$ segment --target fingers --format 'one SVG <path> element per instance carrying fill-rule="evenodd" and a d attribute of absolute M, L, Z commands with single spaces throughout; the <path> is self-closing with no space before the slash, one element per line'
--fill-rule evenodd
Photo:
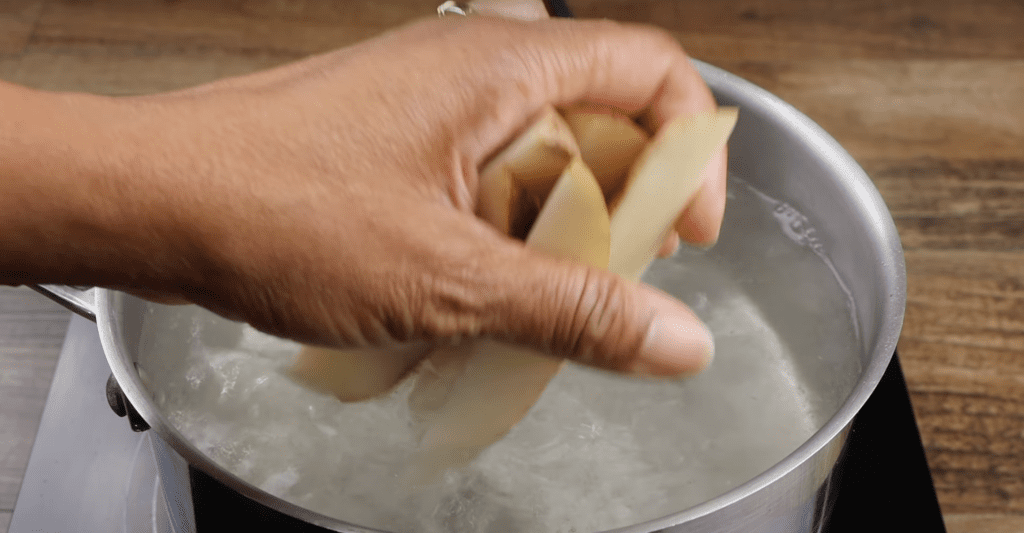
<path fill-rule="evenodd" d="M 672 42 L 660 42 L 661 49 L 655 46 L 654 58 L 661 54 L 664 67 L 657 61 L 633 61 L 633 65 L 621 65 L 611 62 L 593 67 L 597 70 L 594 80 L 616 80 L 623 85 L 618 89 L 611 89 L 599 83 L 585 89 L 585 97 L 596 100 L 612 95 L 613 99 L 604 103 L 629 110 L 632 104 L 639 108 L 639 121 L 654 134 L 665 124 L 676 118 L 715 108 L 716 104 L 708 88 L 678 45 Z M 724 150 L 710 161 L 702 176 L 702 186 L 680 216 L 675 227 L 679 238 L 669 235 L 658 255 L 663 257 L 671 254 L 678 245 L 679 239 L 699 246 L 711 246 L 717 241 L 724 212 L 727 180 L 726 155 Z M 630 84 L 621 81 L 643 79 L 629 76 L 650 76 L 662 76 L 658 86 L 648 98 L 644 93 L 651 88 L 642 81 Z M 659 42 L 657 38 L 649 34 L 633 36 L 637 41 Z M 624 49 L 617 47 L 609 51 L 613 59 L 621 59 L 620 52 Z M 640 73 L 630 72 L 637 69 L 644 71 Z M 627 43 L 633 42 L 626 36 Z M 634 105 L 637 100 L 643 104 Z M 637 67 L 642 62 L 645 66 Z"/>
<path fill-rule="evenodd" d="M 524 56 L 543 64 L 527 65 L 526 74 L 536 74 L 539 67 L 555 93 L 546 96 L 567 101 L 590 100 L 640 114 L 643 121 L 653 132 L 674 118 L 714 108 L 715 102 L 708 87 L 701 79 L 678 43 L 665 32 L 648 27 L 620 25 L 607 20 L 548 20 L 548 26 L 540 26 L 540 37 L 519 45 L 543 47 Z M 469 4 L 474 12 L 528 21 L 550 18 L 542 0 L 475 0 Z M 552 55 L 560 57 L 561 61 L 546 60 Z M 520 81 L 527 83 L 538 83 L 537 79 Z"/>
<path fill-rule="evenodd" d="M 550 20 L 537 25 L 551 26 L 549 34 L 563 42 L 544 42 L 564 57 L 562 61 L 546 61 L 544 74 L 555 91 L 548 96 L 555 102 L 571 103 L 583 100 L 615 107 L 639 116 L 641 122 L 654 133 L 666 123 L 680 116 L 713 109 L 717 107 L 710 91 L 676 40 L 664 31 L 651 27 L 621 24 L 608 21 L 576 21 Z M 568 26 L 567 35 L 562 35 L 561 26 Z"/>
<path fill-rule="evenodd" d="M 488 322 L 491 335 L 523 344 L 588 365 L 615 371 L 652 376 L 672 376 L 697 373 L 709 364 L 714 350 L 711 334 L 696 316 L 684 305 L 667 295 L 646 285 L 630 282 L 609 272 L 566 261 L 559 261 L 521 247 L 501 262 L 506 266 L 493 272 L 493 290 L 502 304 Z"/>
<path fill-rule="evenodd" d="M 667 56 L 667 65 L 662 81 L 647 103 L 641 108 L 637 119 L 655 134 L 662 126 L 676 118 L 716 108 L 716 104 L 710 91 L 680 47 L 672 40 L 661 53 Z M 681 214 L 675 226 L 678 238 L 670 233 L 658 255 L 664 257 L 674 252 L 680 240 L 701 246 L 711 246 L 717 241 L 724 213 L 727 181 L 726 155 L 724 150 L 710 161 L 703 174 L 701 188 Z M 611 101 L 612 105 L 622 106 L 622 100 L 617 104 Z"/>
<path fill-rule="evenodd" d="M 552 103 L 556 105 L 574 104 L 582 101 L 612 106 L 633 114 L 654 134 L 665 124 L 679 117 L 714 109 L 716 104 L 709 89 L 674 38 L 657 29 L 602 21 L 541 20 L 518 29 L 529 34 L 527 42 L 515 46 L 523 63 L 519 69 L 508 69 L 515 78 L 508 85 L 527 88 L 527 105 L 530 115 L 542 105 Z M 705 246 L 713 244 L 717 239 L 725 204 L 726 173 L 725 158 L 723 153 L 707 166 L 699 193 L 681 215 L 676 228 L 683 241 Z M 491 148 L 508 140 L 501 137 L 485 143 Z M 516 125 L 507 124 L 492 131 L 516 130 Z M 673 242 L 666 242 L 666 251 L 673 247 Z M 518 117 L 508 114 L 510 120 Z"/>

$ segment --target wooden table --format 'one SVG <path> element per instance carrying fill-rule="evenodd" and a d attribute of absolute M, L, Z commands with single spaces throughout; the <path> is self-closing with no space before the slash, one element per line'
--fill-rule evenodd
<path fill-rule="evenodd" d="M 773 0 L 630 1 L 569 0 L 577 15 L 652 23 L 671 29 L 693 56 L 748 78 L 794 104 L 837 138 L 865 168 L 883 194 L 897 222 L 906 251 L 909 285 L 906 321 L 899 348 L 939 496 L 950 531 L 1024 532 L 1024 5 L 1018 0 Z M 146 93 L 182 87 L 263 68 L 364 39 L 417 16 L 430 15 L 439 1 L 209 0 L 0 0 L 0 79 L 48 89 L 89 91 L 116 95 Z M 41 405 L 54 353 L 53 330 L 66 316 L 19 290 L 0 290 L 0 395 L 4 413 L 21 421 L 15 430 L 0 428 L 0 530 L 5 529 Z"/>

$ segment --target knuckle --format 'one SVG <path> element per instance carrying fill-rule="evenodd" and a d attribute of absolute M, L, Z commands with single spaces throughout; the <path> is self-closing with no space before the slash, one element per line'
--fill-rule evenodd
<path fill-rule="evenodd" d="M 637 327 L 643 319 L 638 314 L 629 285 L 625 280 L 590 269 L 574 289 L 575 312 L 563 323 L 564 352 L 583 364 L 614 370 L 623 370 L 630 367 L 643 342 L 643 332 L 647 329 Z"/>
<path fill-rule="evenodd" d="M 382 305 L 383 328 L 394 340 L 443 342 L 478 336 L 485 332 L 486 321 L 494 315 L 495 303 L 501 296 L 502 265 L 498 254 L 482 243 L 494 231 L 480 223 L 462 223 L 462 217 L 454 217 L 454 223 L 424 224 L 415 230 L 416 238 L 401 237 L 397 253 L 388 253 L 391 259 L 367 277 L 373 282 L 385 285 L 384 296 L 376 301 Z"/>
<path fill-rule="evenodd" d="M 407 340 L 447 341 L 479 336 L 482 331 L 484 312 L 488 306 L 486 292 L 480 289 L 477 276 L 471 274 L 472 268 L 462 264 L 421 274 L 406 295 L 399 299 L 401 314 L 395 325 L 397 331 Z"/>

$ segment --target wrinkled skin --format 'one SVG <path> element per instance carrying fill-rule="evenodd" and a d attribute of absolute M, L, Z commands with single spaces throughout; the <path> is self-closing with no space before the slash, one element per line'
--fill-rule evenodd
<path fill-rule="evenodd" d="M 656 375 L 691 374 L 707 364 L 712 350 L 710 334 L 687 308 L 656 290 L 595 269 L 543 256 L 504 236 L 474 216 L 479 168 L 548 104 L 566 105 L 582 101 L 614 106 L 632 114 L 653 132 L 674 117 L 714 107 L 714 100 L 675 41 L 659 30 L 604 21 L 511 21 L 488 17 L 450 17 L 413 24 L 353 47 L 248 76 L 228 79 L 180 92 L 118 100 L 81 95 L 26 95 L 27 105 L 74 108 L 67 131 L 88 123 L 74 146 L 81 172 L 66 210 L 75 234 L 62 240 L 62 259 L 73 258 L 76 269 L 46 268 L 49 255 L 11 236 L 4 247 L 40 264 L 21 269 L 41 274 L 6 281 L 84 283 L 122 288 L 153 298 L 183 298 L 273 334 L 320 345 L 353 346 L 419 339 L 440 340 L 480 335 L 527 345 L 552 354 L 613 370 Z M 676 224 L 684 241 L 705 245 L 715 242 L 725 203 L 724 154 L 707 166 L 704 186 Z M 679 239 L 672 234 L 662 252 L 670 252 Z"/>

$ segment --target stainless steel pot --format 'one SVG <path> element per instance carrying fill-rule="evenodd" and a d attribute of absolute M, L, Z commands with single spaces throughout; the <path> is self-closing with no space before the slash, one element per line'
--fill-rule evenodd
<path fill-rule="evenodd" d="M 896 229 L 884 202 L 864 172 L 836 142 L 808 118 L 769 93 L 725 71 L 697 62 L 698 68 L 721 104 L 741 107 L 741 117 L 729 144 L 729 170 L 769 195 L 789 201 L 814 220 L 837 272 L 854 298 L 862 346 L 859 378 L 851 393 L 832 418 L 797 450 L 757 477 L 705 503 L 653 521 L 616 530 L 635 533 L 656 531 L 787 532 L 815 531 L 829 498 L 830 480 L 853 419 L 879 381 L 895 349 L 902 324 L 906 294 L 904 259 Z M 152 429 L 159 437 L 153 441 L 175 528 L 180 532 L 194 531 L 187 465 L 198 468 L 238 492 L 270 508 L 333 531 L 368 531 L 290 504 L 247 483 L 216 465 L 167 422 L 142 384 L 135 363 L 146 302 L 122 293 L 100 289 L 42 286 L 37 289 L 96 322 L 112 375 L 107 394 L 115 411 L 128 416 L 135 430 Z"/>

